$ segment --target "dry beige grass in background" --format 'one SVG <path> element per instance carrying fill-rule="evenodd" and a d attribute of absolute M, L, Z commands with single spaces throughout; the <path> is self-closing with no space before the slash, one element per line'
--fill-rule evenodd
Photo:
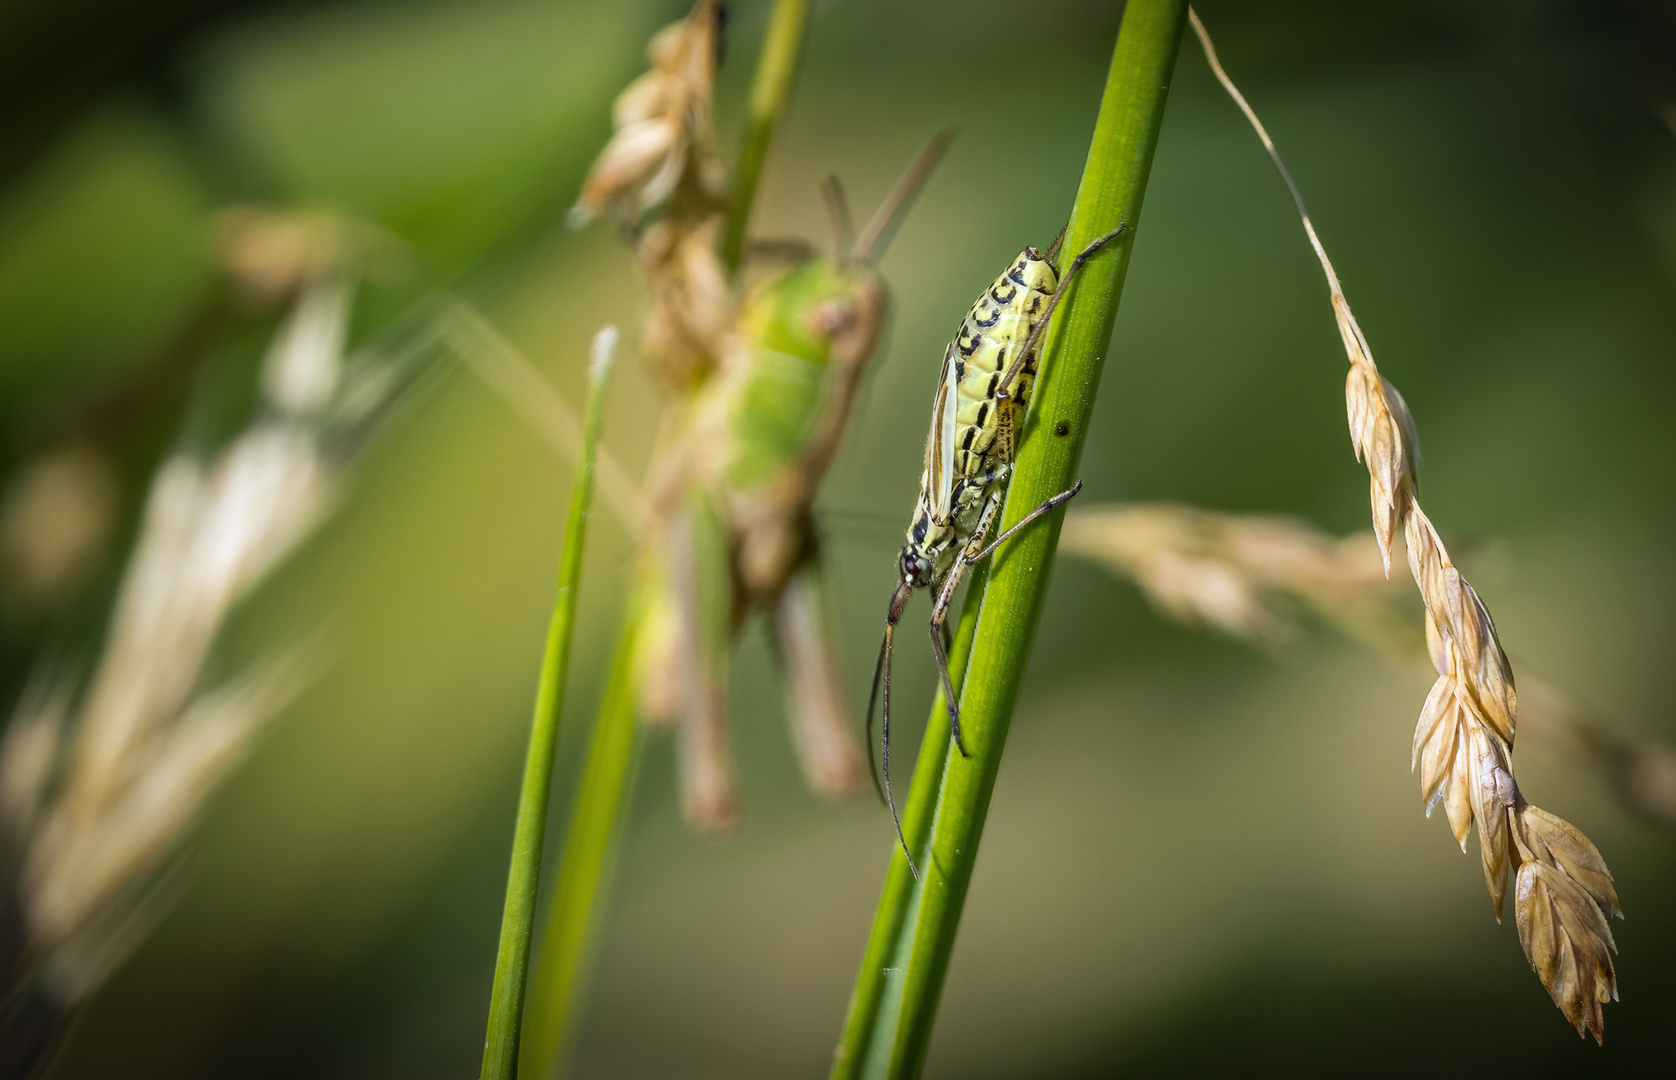
<path fill-rule="evenodd" d="M 1295 597 L 1334 622 L 1348 622 L 1355 628 L 1370 620 L 1389 621 L 1387 599 L 1394 590 L 1382 568 L 1377 542 L 1364 534 L 1338 539 L 1303 522 L 1276 515 L 1234 515 L 1163 503 L 1075 507 L 1067 516 L 1060 544 L 1066 551 L 1095 560 L 1136 583 L 1160 611 L 1183 622 L 1201 622 L 1258 645 L 1271 646 L 1291 636 L 1295 628 L 1276 598 Z"/>
<path fill-rule="evenodd" d="M 732 313 L 728 274 L 716 252 L 726 209 L 727 181 L 713 141 L 712 105 L 720 19 L 717 2 L 701 0 L 686 17 L 658 32 L 647 47 L 651 68 L 619 94 L 613 110 L 614 134 L 592 166 L 569 220 L 577 228 L 606 211 L 625 226 L 636 226 L 654 208 L 660 211 L 638 231 L 635 250 L 653 298 L 644 331 L 643 352 L 656 361 L 669 385 L 686 389 L 701 383 L 714 367 Z"/>
<path fill-rule="evenodd" d="M 224 238 L 225 265 L 235 285 L 261 294 L 277 289 L 294 300 L 263 364 L 259 416 L 212 457 L 184 448 L 165 458 L 153 479 L 100 655 L 84 685 L 61 669 L 36 679 L 0 743 L 0 813 L 9 854 L 6 883 L 17 924 L 8 928 L 5 998 L 15 1006 L 25 990 L 36 1000 L 34 1030 L 5 1029 L 6 1054 L 48 1051 L 59 1024 L 144 934 L 160 907 L 162 877 L 186 833 L 216 786 L 249 747 L 254 733 L 299 687 L 302 676 L 296 651 L 269 660 L 217 686 L 203 686 L 206 661 L 227 614 L 312 529 L 329 501 L 334 469 L 321 442 L 322 423 L 338 392 L 352 286 L 338 255 L 299 241 L 314 230 L 253 213 L 239 218 Z M 35 1040 L 35 1049 L 18 1051 L 14 1039 Z"/>
<path fill-rule="evenodd" d="M 1486 606 L 1453 564 L 1441 539 L 1419 504 L 1417 494 L 1418 453 L 1412 418 L 1399 393 L 1380 374 L 1296 187 L 1260 120 L 1219 64 L 1212 43 L 1195 12 L 1189 17 L 1216 77 L 1245 114 L 1289 188 L 1309 240 L 1320 260 L 1350 367 L 1345 394 L 1353 446 L 1369 471 L 1374 530 L 1388 571 L 1391 546 L 1400 529 L 1406 539 L 1410 567 L 1426 608 L 1427 641 L 1439 677 L 1423 705 L 1414 738 L 1413 763 L 1421 771 L 1422 795 L 1429 808 L 1441 801 L 1463 852 L 1469 830 L 1477 827 L 1486 882 L 1499 921 L 1508 871 L 1515 871 L 1515 916 L 1521 943 L 1530 963 L 1564 1015 L 1578 1029 L 1602 1038 L 1602 1005 L 1618 996 L 1610 951 L 1616 950 L 1605 916 L 1621 914 L 1610 874 L 1596 848 L 1572 825 L 1526 802 L 1513 777 L 1511 755 L 1516 726 L 1517 699 L 1512 672 Z"/>
<path fill-rule="evenodd" d="M 1060 545 L 1066 553 L 1086 558 L 1133 582 L 1160 613 L 1182 622 L 1207 625 L 1260 648 L 1271 649 L 1292 639 L 1298 630 L 1294 616 L 1300 606 L 1405 670 L 1421 666 L 1436 678 L 1421 628 L 1414 628 L 1405 589 L 1387 577 L 1377 539 L 1366 532 L 1339 538 L 1297 519 L 1273 515 L 1232 514 L 1170 503 L 1116 503 L 1072 508 L 1066 519 Z M 1541 730 L 1571 758 L 1589 760 L 1628 810 L 1664 828 L 1676 828 L 1676 750 L 1619 734 L 1527 671 L 1520 700 L 1520 723 L 1526 730 Z"/>

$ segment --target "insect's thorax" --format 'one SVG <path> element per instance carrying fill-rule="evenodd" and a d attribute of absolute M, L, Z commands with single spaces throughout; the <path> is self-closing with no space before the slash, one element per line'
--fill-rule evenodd
<path fill-rule="evenodd" d="M 1000 397 L 1001 381 L 1045 312 L 1058 280 L 1054 267 L 1034 248 L 1027 248 L 979 298 L 964 319 L 949 347 L 933 417 L 919 499 L 901 562 L 929 568 L 929 584 L 943 579 L 961 549 L 971 540 L 990 495 L 1004 480 L 1011 460 L 1004 460 L 1003 427 L 1010 433 L 1024 414 L 1036 373 L 1035 348 L 1009 388 L 1009 398 Z"/>

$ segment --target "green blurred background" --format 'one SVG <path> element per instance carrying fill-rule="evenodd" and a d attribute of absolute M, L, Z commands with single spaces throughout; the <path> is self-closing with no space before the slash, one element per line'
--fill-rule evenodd
<path fill-rule="evenodd" d="M 927 1074 L 942 1077 L 1074 1077 L 1254 1068 L 1446 1075 L 1670 1075 L 1676 1056 L 1676 836 L 1628 816 L 1583 760 L 1533 731 L 1516 755 L 1526 794 L 1589 833 L 1618 877 L 1621 1004 L 1608 1007 L 1606 1047 L 1579 1042 L 1526 966 L 1513 927 L 1493 920 L 1477 863 L 1423 816 L 1407 753 L 1425 683 L 1321 629 L 1272 656 L 1158 619 L 1130 586 L 1068 559 L 1059 564 L 953 963 Z M 1519 672 L 1538 671 L 1625 732 L 1676 741 L 1676 574 L 1671 558 L 1676 363 L 1676 15 L 1659 3 L 1206 3 L 1201 8 L 1228 65 L 1286 153 L 1386 373 L 1404 392 L 1420 425 L 1428 512 L 1463 547 Z M 525 726 L 553 578 L 568 466 L 467 370 L 447 366 L 391 417 L 357 465 L 339 513 L 240 614 L 223 645 L 228 665 L 327 625 L 332 661 L 217 798 L 178 876 L 178 906 L 87 1010 L 54 1077 L 459 1077 L 478 1067 Z M 640 284 L 610 228 L 567 232 L 562 214 L 609 129 L 610 100 L 643 66 L 644 40 L 685 6 L 529 0 L 330 2 L 14 0 L 0 18 L 0 462 L 9 470 L 50 444 L 79 404 L 136 370 L 178 330 L 210 276 L 210 215 L 233 201 L 336 208 L 381 224 L 411 245 L 416 270 L 361 292 L 355 340 L 378 341 L 427 290 L 450 287 L 476 302 L 576 402 L 588 338 L 603 320 L 638 327 Z M 955 146 L 884 261 L 896 317 L 823 497 L 848 676 L 858 711 L 915 484 L 937 356 L 970 299 L 1023 244 L 1050 240 L 1069 209 L 1121 10 L 1116 3 L 817 2 L 802 76 L 764 177 L 755 232 L 825 239 L 817 182 L 835 171 L 868 209 L 934 128 L 958 125 Z M 1366 527 L 1366 480 L 1344 432 L 1341 353 L 1318 271 L 1272 167 L 1190 43 L 1178 68 L 1084 470 L 1085 501 L 1168 498 L 1225 510 L 1292 512 L 1340 533 Z M 877 804 L 824 805 L 801 788 L 766 648 L 751 634 L 736 661 L 735 738 L 745 816 L 733 836 L 703 840 L 680 824 L 669 741 L 648 744 L 580 1040 L 578 1076 L 685 1078 L 823 1076 L 893 839 Z M 567 805 L 580 733 L 603 676 L 632 538 L 603 514 L 590 546 L 557 808 Z M 110 565 L 69 612 L 5 611 L 0 629 L 6 707 L 41 653 L 96 641 Z M 657 392 L 632 362 L 612 391 L 605 441 L 633 470 L 643 465 Z M 730 145 L 768 4 L 733 3 L 717 120 Z M 163 408 L 124 443 L 133 491 L 173 436 L 176 414 Z M 900 674 L 904 715 L 922 714 L 932 686 L 929 651 L 911 634 Z"/>

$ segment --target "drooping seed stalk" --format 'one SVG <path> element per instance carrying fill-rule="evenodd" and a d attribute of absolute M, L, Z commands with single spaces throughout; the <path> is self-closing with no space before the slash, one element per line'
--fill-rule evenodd
<path fill-rule="evenodd" d="M 980 606 L 962 697 L 962 728 L 971 757 L 947 753 L 933 811 L 925 809 L 932 793 L 916 784 L 906 814 L 933 822 L 921 852 L 922 880 L 902 890 L 885 886 L 874 936 L 893 923 L 899 927 L 893 949 L 870 940 L 832 1077 L 900 1078 L 918 1076 L 923 1066 L 1008 729 L 1045 593 L 1062 514 L 1056 513 L 999 549 Z M 1125 10 L 1085 168 L 1062 250 L 1074 252 L 1123 223 L 1130 227 L 1111 252 L 1092 259 L 1066 296 L 1044 349 L 1043 371 L 1029 414 L 1001 525 L 1004 529 L 1044 500 L 1072 486 L 1113 325 L 1185 18 L 1186 0 L 1130 0 Z"/>
<path fill-rule="evenodd" d="M 752 205 L 775 127 L 786 106 L 805 37 L 809 0 L 777 0 L 772 12 L 749 97 L 734 180 L 734 194 L 721 254 L 729 271 L 738 269 Z"/>
<path fill-rule="evenodd" d="M 567 1059 L 595 916 L 610 885 L 623 816 L 638 756 L 635 652 L 646 609 L 645 598 L 637 588 L 628 599 L 606 691 L 600 704 L 552 900 L 542 927 L 540 951 L 526 1029 L 531 1043 L 529 1059 L 519 1072 L 525 1080 L 548 1080 L 562 1070 Z M 808 12 L 808 0 L 777 0 L 760 54 L 748 108 L 722 256 L 730 270 L 738 264 L 753 201 L 776 121 L 782 115 L 796 73 Z"/>
<path fill-rule="evenodd" d="M 617 329 L 608 325 L 596 336 L 589 371 L 589 386 L 582 440 L 560 560 L 554 609 L 546 640 L 519 799 L 481 1072 L 482 1080 L 512 1080 L 516 1072 L 530 947 L 555 751 L 566 684 L 584 542 L 594 484 L 596 456 L 603 415 L 603 404 L 616 344 Z"/>

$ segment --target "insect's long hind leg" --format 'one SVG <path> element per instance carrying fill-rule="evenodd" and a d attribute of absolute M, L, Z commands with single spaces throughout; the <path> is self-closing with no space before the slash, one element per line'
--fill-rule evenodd
<path fill-rule="evenodd" d="M 959 704 L 954 690 L 947 660 L 948 651 L 943 635 L 954 592 L 968 570 L 977 560 L 963 556 L 955 559 L 936 596 L 929 627 L 941 679 L 954 742 L 963 757 L 970 757 L 963 740 L 960 727 Z M 1002 497 L 998 490 L 989 496 L 972 535 L 971 544 L 980 543 L 988 533 L 1001 507 Z"/>
<path fill-rule="evenodd" d="M 933 614 L 929 630 L 950 717 L 951 732 L 955 745 L 963 757 L 971 757 L 965 746 L 959 724 L 959 714 L 948 663 L 948 648 L 945 638 L 947 606 L 941 606 Z M 957 567 L 950 575 L 951 580 L 955 580 L 960 573 L 958 562 Z"/>
<path fill-rule="evenodd" d="M 964 554 L 961 559 L 969 564 L 975 564 L 992 553 L 1001 543 L 1026 526 L 1032 523 L 1049 511 L 1067 502 L 1078 494 L 1082 488 L 1082 482 L 1078 479 L 1072 488 L 1048 499 L 1033 509 L 1016 523 L 1005 530 L 986 546 L 974 553 Z"/>

